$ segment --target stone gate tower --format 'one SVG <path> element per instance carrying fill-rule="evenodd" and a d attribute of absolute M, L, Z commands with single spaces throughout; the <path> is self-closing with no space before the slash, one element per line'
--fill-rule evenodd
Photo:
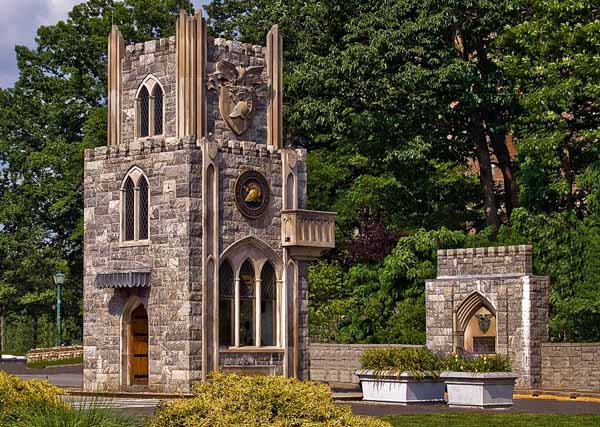
<path fill-rule="evenodd" d="M 116 26 L 109 36 L 108 146 L 85 151 L 84 323 L 84 389 L 89 390 L 149 390 L 165 392 L 189 392 L 192 382 L 206 379 L 208 372 L 218 370 L 304 377 L 308 377 L 307 263 L 335 244 L 335 213 L 306 211 L 306 151 L 282 147 L 282 61 L 281 38 L 276 25 L 269 31 L 266 48 L 206 37 L 206 23 L 200 13 L 192 17 L 183 12 L 178 17 L 176 37 L 127 46 Z"/>

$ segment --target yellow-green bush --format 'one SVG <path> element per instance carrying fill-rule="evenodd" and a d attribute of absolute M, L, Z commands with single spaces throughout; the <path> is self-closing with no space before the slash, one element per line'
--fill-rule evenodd
<path fill-rule="evenodd" d="M 376 419 L 353 416 L 349 406 L 334 404 L 331 392 L 327 385 L 284 378 L 277 376 L 247 376 L 214 373 L 212 381 L 198 384 L 194 390 L 194 397 L 186 400 L 175 400 L 164 403 L 150 422 L 150 427 L 263 427 L 267 426 L 280 427 L 391 427 L 388 423 Z"/>
<path fill-rule="evenodd" d="M 13 422 L 18 418 L 19 412 L 26 408 L 43 405 L 50 407 L 56 407 L 65 405 L 59 396 L 61 389 L 52 385 L 48 381 L 42 380 L 23 380 L 14 375 L 12 375 L 0 370 L 0 426 L 8 425 L 8 423 Z"/>

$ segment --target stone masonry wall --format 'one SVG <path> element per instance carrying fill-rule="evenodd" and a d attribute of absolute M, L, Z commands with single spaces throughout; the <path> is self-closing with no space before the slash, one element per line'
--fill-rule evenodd
<path fill-rule="evenodd" d="M 199 366 L 192 366 L 190 355 L 198 354 L 200 348 L 199 315 L 197 291 L 201 273 L 199 267 L 191 265 L 191 254 L 200 252 L 199 241 L 190 231 L 191 224 L 200 222 L 201 175 L 197 169 L 201 163 L 201 153 L 193 138 L 183 139 L 149 139 L 149 145 L 132 144 L 86 151 L 84 178 L 85 193 L 84 204 L 85 227 L 84 232 L 84 384 L 88 390 L 118 390 L 121 385 L 121 318 L 125 304 L 133 296 L 140 298 L 147 308 L 149 323 L 149 390 L 176 392 L 189 390 L 190 381 L 197 379 Z M 120 186 L 127 172 L 134 165 L 145 171 L 149 184 L 150 244 L 136 246 L 120 242 Z M 94 283 L 96 274 L 123 270 L 128 271 L 138 269 L 151 270 L 151 287 L 139 289 L 96 289 Z"/>
<path fill-rule="evenodd" d="M 135 102 L 136 94 L 141 84 L 150 73 L 158 79 L 164 90 L 164 109 L 165 121 L 164 136 L 169 137 L 175 136 L 176 116 L 176 54 L 175 37 L 170 37 L 127 46 L 122 68 L 122 106 L 123 110 L 122 119 L 122 144 L 129 144 L 134 140 L 135 112 Z"/>
<path fill-rule="evenodd" d="M 360 358 L 365 350 L 375 348 L 417 348 L 422 346 L 414 345 L 410 345 L 348 344 L 318 344 L 312 343 L 310 346 L 310 380 L 331 383 L 346 383 L 359 384 L 359 378 L 354 375 L 354 371 L 360 369 Z"/>
<path fill-rule="evenodd" d="M 600 343 L 543 343 L 542 348 L 541 388 L 548 391 L 555 390 L 600 393 Z"/>
<path fill-rule="evenodd" d="M 239 136 L 232 132 L 222 117 L 219 108 L 219 90 L 212 89 L 207 91 L 207 131 L 211 139 L 228 141 L 229 140 L 242 140 L 266 144 L 267 132 L 267 103 L 265 86 L 252 107 L 254 112 L 251 126 L 246 132 Z M 265 65 L 265 47 L 218 38 L 215 39 L 208 37 L 208 52 L 207 75 L 214 73 L 216 68 L 216 63 L 222 60 L 226 60 L 242 67 L 261 66 Z M 263 71 L 263 78 L 266 83 L 267 70 L 265 66 Z"/>
<path fill-rule="evenodd" d="M 532 275 L 532 259 L 530 246 L 510 246 L 505 247 L 447 250 L 438 250 L 438 279 L 426 282 L 426 309 L 427 347 L 434 351 L 447 354 L 452 352 L 463 343 L 456 343 L 463 338 L 454 334 L 458 331 L 455 318 L 457 311 L 463 302 L 476 292 L 484 297 L 492 306 L 496 315 L 497 327 L 496 352 L 509 355 L 513 364 L 513 370 L 521 375 L 516 385 L 523 388 L 538 388 L 541 380 L 541 344 L 547 339 L 547 324 L 549 305 L 549 278 Z"/>
<path fill-rule="evenodd" d="M 526 245 L 509 246 L 442 250 L 438 251 L 437 270 L 437 278 L 474 275 L 529 274 L 533 273 L 531 247 Z"/>
<path fill-rule="evenodd" d="M 52 361 L 68 359 L 79 358 L 83 356 L 83 346 L 64 346 L 62 347 L 57 347 L 34 349 L 28 352 L 26 356 L 27 358 L 27 363 L 39 361 Z"/>

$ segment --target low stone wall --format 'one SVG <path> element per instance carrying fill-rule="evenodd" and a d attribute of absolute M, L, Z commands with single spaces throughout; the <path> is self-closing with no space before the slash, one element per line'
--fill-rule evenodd
<path fill-rule="evenodd" d="M 600 343 L 544 343 L 542 347 L 542 379 L 541 384 L 543 390 L 556 390 L 600 393 Z"/>
<path fill-rule="evenodd" d="M 360 357 L 366 349 L 375 348 L 417 348 L 423 346 L 413 345 L 390 345 L 368 344 L 310 344 L 310 379 L 314 381 L 318 381 L 330 383 L 348 383 L 359 384 L 359 379 L 354 375 L 354 371 L 360 368 Z"/>
<path fill-rule="evenodd" d="M 64 347 L 59 347 L 36 349 L 32 350 L 27 353 L 27 363 L 39 361 L 49 361 L 60 360 L 83 357 L 83 346 L 66 346 Z"/>

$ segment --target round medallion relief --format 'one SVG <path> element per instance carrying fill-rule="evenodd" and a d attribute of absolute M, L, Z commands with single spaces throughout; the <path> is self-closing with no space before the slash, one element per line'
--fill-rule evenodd
<path fill-rule="evenodd" d="M 265 177 L 257 171 L 248 171 L 241 174 L 236 181 L 235 186 L 235 198 L 236 204 L 241 213 L 246 217 L 254 219 L 263 215 L 266 211 L 268 207 L 270 196 L 270 191 L 268 183 Z"/>

